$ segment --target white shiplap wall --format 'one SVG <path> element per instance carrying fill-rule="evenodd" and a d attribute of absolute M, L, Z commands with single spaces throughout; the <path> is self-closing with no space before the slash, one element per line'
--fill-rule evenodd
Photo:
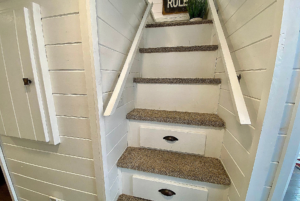
<path fill-rule="evenodd" d="M 84 3 L 82 0 L 53 0 L 49 1 L 39 0 L 14 1 L 0 3 L 0 9 L 7 9 L 13 6 L 30 6 L 33 1 L 41 6 L 43 28 L 52 87 L 58 121 L 61 143 L 56 146 L 38 142 L 8 137 L 1 137 L 1 145 L 4 151 L 8 167 L 18 196 L 20 200 L 39 201 L 48 201 L 50 196 L 64 200 L 77 201 L 88 200 L 95 201 L 101 199 L 97 191 L 94 163 L 91 126 L 89 109 L 93 107 L 89 103 L 90 95 L 86 81 L 87 71 L 84 59 L 83 46 L 87 36 L 83 36 L 81 30 L 81 21 L 84 17 L 85 13 L 81 13 Z"/>
<path fill-rule="evenodd" d="M 250 158 L 256 151 L 253 147 L 258 146 L 254 144 L 254 139 L 256 132 L 256 127 L 257 117 L 260 105 L 265 76 L 268 68 L 274 68 L 274 66 L 270 66 L 271 56 L 271 44 L 273 32 L 273 19 L 276 9 L 276 0 L 242 0 L 238 1 L 232 0 L 218 0 L 219 13 L 223 26 L 237 73 L 243 75 L 240 84 L 250 116 L 252 125 L 241 125 L 236 121 L 230 95 L 227 84 L 227 78 L 223 66 L 222 60 L 219 56 L 216 63 L 215 76 L 222 79 L 222 83 L 220 96 L 218 113 L 226 122 L 226 130 L 223 143 L 221 159 L 232 181 L 228 197 L 229 201 L 241 201 L 245 199 L 252 171 L 253 165 Z"/>
<path fill-rule="evenodd" d="M 97 17 L 100 57 L 103 109 L 105 109 L 113 91 L 134 38 L 145 10 L 146 5 L 144 0 L 134 0 L 130 1 L 118 0 L 97 0 Z M 137 53 L 123 93 L 117 109 L 114 114 L 108 117 L 102 117 L 103 121 L 103 125 L 105 132 L 105 149 L 104 157 L 106 158 L 105 165 L 106 196 L 108 200 L 115 200 L 121 192 L 120 185 L 120 180 L 116 164 L 119 158 L 127 147 L 127 135 L 128 129 L 126 117 L 126 114 L 134 108 L 135 86 L 133 83 L 133 77 L 140 77 L 140 54 Z"/>

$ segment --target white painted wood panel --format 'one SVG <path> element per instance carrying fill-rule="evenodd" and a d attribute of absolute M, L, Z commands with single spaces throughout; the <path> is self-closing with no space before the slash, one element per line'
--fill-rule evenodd
<path fill-rule="evenodd" d="M 234 185 L 232 183 L 229 189 L 228 198 L 228 200 L 233 201 L 239 201 L 241 200 L 240 196 L 237 191 Z"/>
<path fill-rule="evenodd" d="M 1 110 L 0 112 L 0 135 L 5 135 L 5 131 L 4 127 L 3 120 L 1 113 Z"/>
<path fill-rule="evenodd" d="M 136 53 L 139 47 L 140 42 L 142 38 L 143 32 L 144 29 L 151 9 L 153 5 L 153 3 L 149 4 L 148 4 L 147 8 L 143 16 L 143 18 L 140 24 L 136 34 L 132 43 L 125 62 L 119 77 L 117 83 L 114 88 L 110 101 L 109 101 L 104 113 L 104 116 L 108 116 L 112 115 L 115 111 L 121 98 L 123 90 L 127 85 L 128 80 L 131 81 L 131 76 L 129 76 L 134 59 L 136 55 Z"/>
<path fill-rule="evenodd" d="M 286 135 L 278 135 L 275 147 L 276 147 L 275 151 L 272 158 L 272 162 L 279 162 L 282 151 L 286 137 Z"/>
<path fill-rule="evenodd" d="M 211 38 L 213 24 L 200 24 L 200 25 L 178 26 L 169 27 L 153 28 L 146 28 L 144 36 L 144 44 L 145 48 L 156 47 L 166 47 L 187 46 L 204 45 L 208 45 Z"/>
<path fill-rule="evenodd" d="M 82 44 L 67 44 L 65 45 L 61 45 L 47 46 L 46 49 L 48 59 L 49 69 L 52 70 L 67 70 L 65 69 L 71 70 L 75 70 L 84 69 L 83 57 L 82 52 Z"/>
<path fill-rule="evenodd" d="M 207 113 L 216 113 L 218 104 L 219 90 L 219 85 L 201 85 L 179 84 L 137 84 L 137 90 L 135 106 L 136 108 L 153 109 L 161 110 L 180 111 L 192 112 Z"/>
<path fill-rule="evenodd" d="M 12 174 L 12 175 L 14 182 L 18 183 L 19 186 L 23 187 L 23 186 L 29 189 L 34 189 L 39 192 L 45 194 L 50 195 L 57 198 L 65 200 L 79 201 L 86 200 L 93 201 L 97 201 L 97 195 L 80 191 L 76 191 L 71 189 L 56 185 L 49 183 L 44 182 L 37 180 L 31 179 L 27 177 L 16 174 Z"/>
<path fill-rule="evenodd" d="M 16 9 L 16 10 L 5 12 L 0 15 L 0 22 L 2 28 L 0 32 L 1 42 L 1 50 L 3 55 L 5 75 L 6 75 L 6 81 L 9 85 L 9 89 L 12 101 L 13 107 L 17 121 L 20 137 L 28 139 L 37 140 L 37 136 L 32 117 L 32 112 L 30 108 L 32 102 L 30 101 L 32 98 L 37 99 L 35 88 L 32 89 L 33 93 L 31 94 L 36 97 L 28 96 L 28 91 L 30 95 L 30 89 L 25 86 L 22 79 L 26 76 L 32 77 L 30 79 L 36 78 L 32 74 L 31 64 L 29 60 L 30 66 L 23 66 L 22 59 L 20 53 L 20 44 L 18 40 L 18 34 L 17 25 L 15 21 L 16 20 L 24 22 L 24 13 L 23 9 Z M 41 116 L 38 114 L 39 110 L 33 113 L 38 115 L 39 121 L 35 122 L 37 125 L 37 131 L 41 132 L 43 137 L 44 142 L 46 136 L 44 135 L 43 128 L 39 123 L 41 123 Z M 29 58 L 25 58 L 30 59 L 28 45 L 26 49 L 21 50 L 25 50 Z M 25 38 L 23 37 L 20 39 L 25 39 L 25 41 L 20 41 L 21 43 L 28 42 L 25 34 Z M 18 27 L 24 35 L 24 31 L 25 27 Z M 30 68 L 30 74 L 27 73 Z M 7 132 L 6 135 L 12 135 Z M 35 99 L 35 106 L 37 102 Z M 2 111 L 3 115 L 6 114 Z M 15 13 L 17 13 L 17 18 L 15 14 Z M 12 20 L 6 20 L 8 19 L 14 19 Z M 39 82 L 36 80 L 37 84 Z"/>
<path fill-rule="evenodd" d="M 300 70 L 298 69 L 294 69 L 290 84 L 289 91 L 287 99 L 287 101 L 285 102 L 290 103 L 295 103 L 297 90 L 296 90 L 299 85 L 300 81 Z"/>
<path fill-rule="evenodd" d="M 112 92 L 113 91 L 116 84 L 118 80 L 118 76 L 120 75 L 120 72 L 116 71 L 101 71 L 102 73 L 102 84 L 103 82 L 102 89 L 102 93 L 108 92 Z"/>
<path fill-rule="evenodd" d="M 245 177 L 233 159 L 223 145 L 221 153 L 221 160 L 227 172 L 231 179 L 231 181 L 236 187 L 239 194 L 240 194 L 246 189 L 243 189 L 243 184 L 245 180 Z"/>
<path fill-rule="evenodd" d="M 279 133 L 282 134 L 287 134 L 288 129 L 290 122 L 293 109 L 294 105 L 295 104 L 286 104 L 285 106 L 283 115 L 280 127 Z"/>
<path fill-rule="evenodd" d="M 127 113 L 134 109 L 134 103 L 133 101 L 129 103 L 120 107 L 121 108 L 117 108 L 116 112 L 112 115 L 108 117 L 105 117 L 104 122 L 105 120 L 105 124 L 106 134 L 107 135 L 115 128 L 123 122 L 126 118 Z"/>
<path fill-rule="evenodd" d="M 59 146 L 57 148 L 57 146 L 49 144 L 42 142 L 36 142 L 29 140 L 25 140 L 21 139 L 2 136 L 1 139 L 2 142 L 7 145 L 11 145 L 21 147 L 28 148 L 41 151 L 55 153 L 81 157 L 86 158 L 92 159 L 91 141 L 89 140 L 84 140 L 73 138 L 61 137 L 61 142 L 63 142 L 64 143 Z M 76 147 L 80 147 L 80 149 L 76 149 Z"/>
<path fill-rule="evenodd" d="M 77 2 L 73 0 L 54 0 L 48 1 L 40 0 L 36 0 L 34 1 L 42 7 L 43 7 L 42 18 L 54 16 L 65 14 L 78 13 L 79 11 L 79 7 L 78 2 Z M 2 2 L 1 3 L 1 9 L 4 10 L 12 7 L 11 6 L 11 1 L 4 1 Z M 23 0 L 25 1 L 20 1 L 22 2 L 17 1 L 18 4 L 16 5 L 24 5 L 24 4 L 29 2 L 29 3 L 33 2 L 30 0 Z"/>
<path fill-rule="evenodd" d="M 112 169 L 109 171 L 108 176 L 108 180 L 107 178 L 109 188 L 113 187 L 112 186 L 116 180 L 118 176 L 118 168 L 115 164 Z"/>
<path fill-rule="evenodd" d="M 26 87 L 26 92 L 28 97 L 29 103 L 29 109 L 31 112 L 32 118 L 36 139 L 40 141 L 48 141 L 52 138 L 51 133 L 50 125 L 47 121 L 48 117 L 44 110 L 45 110 L 45 104 L 43 104 L 44 100 L 42 97 L 43 90 L 43 84 L 42 80 L 40 76 L 36 59 L 34 55 L 34 39 L 31 32 L 32 23 L 30 22 L 29 11 L 27 8 L 15 10 L 15 17 L 17 36 L 18 45 L 21 63 L 24 77 L 33 79 L 34 83 L 30 88 Z"/>
<path fill-rule="evenodd" d="M 272 186 L 275 176 L 276 171 L 278 166 L 278 162 L 272 162 L 270 163 L 270 167 L 269 169 L 267 178 L 265 184 L 265 186 Z"/>
<path fill-rule="evenodd" d="M 144 1 L 137 0 L 133 0 L 128 2 L 120 0 L 110 0 L 110 1 L 131 25 L 135 30 L 137 30 L 141 20 L 146 8 L 146 5 Z"/>
<path fill-rule="evenodd" d="M 54 95 L 54 100 L 55 104 L 56 112 L 57 115 L 83 117 L 88 117 L 88 107 L 87 96 L 77 95 Z"/>
<path fill-rule="evenodd" d="M 32 139 L 36 140 L 36 136 L 32 119 L 32 114 L 31 114 L 29 98 L 27 94 L 28 87 L 24 86 L 23 80 L 24 76 L 23 65 L 22 67 L 21 58 L 19 52 L 19 44 L 17 38 L 17 33 L 15 21 L 14 11 L 9 11 L 0 14 L 0 23 L 2 28 L 0 32 L 1 41 L 0 42 L 3 59 L 5 63 L 3 67 L 5 72 L 6 77 L 4 80 L 8 82 L 11 99 L 13 105 L 13 109 L 15 113 L 15 117 L 17 121 L 17 125 L 19 130 L 19 134 L 21 138 Z M 6 118 L 6 113 L 2 111 L 4 119 Z M 11 135 L 7 130 L 6 134 Z M 6 20 L 8 19 L 14 19 L 12 20 Z"/>
<path fill-rule="evenodd" d="M 253 138 L 255 133 L 255 129 L 249 126 L 243 126 L 239 124 L 236 120 L 236 117 L 230 112 L 221 106 L 219 106 L 218 110 L 218 114 L 226 123 L 226 129 L 230 130 L 229 131 L 245 149 L 249 152 L 252 145 Z"/>
<path fill-rule="evenodd" d="M 84 118 L 68 117 L 60 116 L 58 117 L 57 117 L 60 136 L 64 136 L 80 138 L 91 139 L 90 123 L 89 120 L 90 119 Z"/>
<path fill-rule="evenodd" d="M 99 18 L 97 19 L 98 27 L 98 32 L 99 42 L 100 44 L 109 48 L 117 51 L 124 54 L 127 54 L 131 45 L 131 42 L 121 34 L 114 29 Z"/>
<path fill-rule="evenodd" d="M 49 201 L 49 196 L 47 195 L 42 194 L 25 188 L 17 186 L 18 185 L 15 185 L 15 189 L 19 197 L 20 198 L 21 198 L 25 201 L 31 200 L 48 201 Z"/>
<path fill-rule="evenodd" d="M 127 126 L 127 120 L 123 120 L 125 121 L 122 123 L 117 127 L 108 135 L 105 137 L 106 141 L 106 152 L 109 153 L 110 153 L 118 143 L 128 131 Z"/>
<path fill-rule="evenodd" d="M 225 71 L 222 59 L 220 56 L 219 58 L 217 58 L 215 69 L 215 72 L 220 73 L 221 72 L 225 72 Z M 219 50 L 218 52 L 220 52 Z"/>
<path fill-rule="evenodd" d="M 242 91 L 243 95 L 244 95 L 256 98 L 257 99 L 261 99 L 261 97 L 263 86 L 262 88 L 264 81 L 266 72 L 267 71 L 264 70 L 260 71 L 240 72 L 241 76 L 242 74 L 242 79 L 240 80 L 240 84 Z"/>
<path fill-rule="evenodd" d="M 119 194 L 120 196 L 119 188 L 118 179 L 120 178 L 116 178 L 115 182 L 114 182 L 112 187 L 111 187 L 109 191 L 109 195 L 110 199 L 115 201 L 116 199 L 117 201 Z"/>
<path fill-rule="evenodd" d="M 129 88 L 125 88 L 122 94 L 121 98 L 117 107 L 117 108 L 120 107 L 125 104 L 129 103 L 129 102 L 134 100 L 136 88 L 134 87 L 127 87 Z M 113 92 L 109 92 L 104 94 L 103 95 L 103 108 L 106 108 L 107 105 L 109 100 L 110 100 L 112 93 Z"/>
<path fill-rule="evenodd" d="M 0 106 L 2 122 L 5 126 L 6 135 L 6 133 L 10 133 L 10 136 L 20 137 L 19 129 L 18 128 L 16 116 L 13 105 L 9 88 L 9 84 L 7 81 L 5 66 L 5 64 L 3 58 L 3 54 L 2 49 L 1 47 L 0 56 L 0 91 L 1 95 L 0 102 Z"/>
<path fill-rule="evenodd" d="M 152 78 L 198 78 L 212 78 L 215 66 L 215 62 L 217 51 L 213 51 L 211 52 L 198 52 L 166 53 L 160 53 L 142 54 L 142 59 L 141 68 L 143 77 Z"/>
<path fill-rule="evenodd" d="M 246 96 L 244 98 L 252 124 L 251 125 L 255 127 L 255 125 L 257 117 L 260 101 L 261 100 L 251 98 Z M 234 113 L 234 109 L 232 103 L 229 91 L 221 89 L 220 95 L 219 104 L 228 110 L 232 113 Z"/>
<path fill-rule="evenodd" d="M 101 68 L 102 70 L 121 71 L 125 62 L 126 58 L 126 55 L 111 49 L 106 47 L 102 45 L 99 45 L 101 58 Z"/>
<path fill-rule="evenodd" d="M 236 162 L 239 167 L 244 174 L 249 173 L 252 168 L 249 164 L 249 159 L 248 161 L 249 156 L 249 152 L 239 143 L 233 135 L 226 130 L 224 136 L 223 144 L 233 158 Z"/>
<path fill-rule="evenodd" d="M 138 147 L 142 146 L 140 140 L 141 142 L 141 128 L 143 127 L 150 128 L 154 128 L 160 130 L 159 132 L 167 130 L 172 131 L 180 131 L 185 133 L 202 134 L 206 134 L 205 153 L 204 155 L 207 157 L 212 157 L 219 158 L 220 156 L 223 139 L 224 131 L 223 129 L 214 128 L 210 127 L 203 127 L 188 125 L 171 124 L 155 122 L 139 121 L 135 121 L 131 120 L 129 121 L 128 142 L 128 146 L 134 147 Z"/>
<path fill-rule="evenodd" d="M 203 133 L 190 132 L 183 130 L 178 130 L 164 129 L 157 127 L 150 127 L 140 126 L 140 146 L 143 147 L 159 149 L 180 152 L 204 155 L 205 151 L 206 137 L 206 133 L 202 132 Z M 173 141 L 173 142 L 162 139 L 167 136 L 171 136 L 177 138 L 177 141 Z"/>
<path fill-rule="evenodd" d="M 112 27 L 124 36 L 131 41 L 132 41 L 135 35 L 136 30 L 132 27 L 129 23 L 112 4 L 111 1 L 105 0 L 98 0 L 97 3 L 97 16 L 101 18 L 101 19 Z"/>
<path fill-rule="evenodd" d="M 228 4 L 225 9 L 224 9 L 221 11 L 223 20 L 225 24 L 228 21 L 243 4 L 246 1 L 244 0 L 230 0 Z"/>
<path fill-rule="evenodd" d="M 149 177 L 145 177 L 137 175 L 133 175 L 133 195 L 141 198 L 159 201 L 168 200 L 170 200 L 170 198 L 175 201 L 190 200 L 194 200 L 195 198 L 200 200 L 207 201 L 208 199 L 208 191 L 206 188 L 198 186 L 186 185 L 179 183 L 172 182 L 167 180 L 162 180 L 154 178 Z M 168 189 L 173 191 L 177 194 L 170 197 L 164 196 L 158 191 L 161 189 Z"/>
<path fill-rule="evenodd" d="M 246 1 L 228 21 L 227 21 L 225 26 L 228 33 L 228 35 L 230 35 L 243 26 L 261 12 L 273 3 L 276 1 L 274 0 L 253 0 L 251 1 Z"/>
<path fill-rule="evenodd" d="M 69 188 L 75 189 L 76 190 L 83 191 L 91 193 L 96 193 L 96 189 L 95 180 L 94 178 L 86 177 L 82 176 L 59 171 L 39 166 L 35 166 L 31 164 L 21 162 L 9 159 L 10 160 L 7 160 L 10 171 L 11 172 L 19 174 L 28 177 L 57 185 L 63 186 Z M 55 177 L 52 176 L 55 175 Z"/>
<path fill-rule="evenodd" d="M 53 153 L 37 151 L 33 149 L 29 149 L 8 145 L 4 144 L 3 148 L 6 158 L 8 158 L 35 165 L 63 171 L 93 177 L 95 177 L 93 160 L 89 160 L 77 157 L 74 157 L 61 154 L 57 154 Z"/>
<path fill-rule="evenodd" d="M 34 28 L 36 40 L 34 40 L 34 43 L 37 48 L 38 57 L 39 63 L 39 67 L 41 70 L 41 75 L 40 75 L 43 81 L 44 91 L 41 96 L 42 96 L 45 101 L 44 102 L 45 114 L 49 115 L 49 118 L 46 119 L 49 126 L 49 133 L 52 132 L 52 135 L 49 135 L 50 139 L 50 143 L 57 144 L 60 142 L 59 133 L 58 129 L 56 116 L 54 102 L 52 94 L 52 90 L 49 72 L 48 62 L 46 53 L 44 35 L 42 22 L 41 18 L 41 8 L 38 4 L 32 3 L 33 19 Z M 51 131 L 50 129 L 51 126 Z"/>
<path fill-rule="evenodd" d="M 52 91 L 53 93 L 70 94 L 86 94 L 87 92 L 85 76 L 85 72 L 79 71 L 60 72 L 62 71 L 58 72 L 50 72 L 51 81 L 52 87 Z"/>
<path fill-rule="evenodd" d="M 254 18 L 248 23 L 240 29 L 233 34 L 228 38 L 231 43 L 231 45 L 230 49 L 232 50 L 236 50 L 251 44 L 267 37 L 269 37 L 272 35 L 273 25 L 272 21 L 274 16 L 275 4 L 274 4 L 268 8 L 263 12 L 258 15 Z M 244 37 L 247 35 L 249 37 Z"/>
<path fill-rule="evenodd" d="M 107 156 L 107 167 L 109 171 L 110 171 L 117 162 L 118 160 L 124 152 L 127 147 L 127 134 L 121 138 L 114 148 Z"/>
<path fill-rule="evenodd" d="M 235 67 L 236 71 L 243 70 L 268 69 L 269 65 L 271 45 L 271 38 L 267 38 L 267 39 L 261 41 L 254 44 L 241 49 L 237 51 L 231 53 L 232 58 L 235 65 Z"/>
<path fill-rule="evenodd" d="M 72 43 L 77 42 L 81 42 L 81 34 L 80 25 L 79 14 L 75 14 L 73 15 L 69 15 L 60 17 L 50 18 L 43 19 L 43 28 L 45 40 L 45 44 L 47 45 L 51 44 Z"/>

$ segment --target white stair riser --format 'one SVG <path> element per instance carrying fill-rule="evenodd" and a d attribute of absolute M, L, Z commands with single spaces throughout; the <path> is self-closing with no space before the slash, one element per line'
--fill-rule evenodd
<path fill-rule="evenodd" d="M 185 46 L 208 45 L 210 45 L 211 38 L 213 25 L 211 24 L 204 24 L 200 25 L 195 25 L 179 26 L 167 27 L 151 28 L 147 28 L 145 32 L 144 39 L 144 48 L 161 47 L 168 47 Z"/>
<path fill-rule="evenodd" d="M 190 153 L 195 154 L 204 155 L 205 151 L 206 139 L 206 133 L 202 132 L 203 133 L 197 133 L 184 130 L 174 129 L 166 129 L 159 127 L 148 127 L 140 126 L 140 147 L 152 148 L 182 152 Z M 168 136 L 169 137 L 175 137 L 177 141 L 169 141 L 163 138 Z"/>
<path fill-rule="evenodd" d="M 190 125 L 173 124 L 154 122 L 138 121 L 130 120 L 129 123 L 128 142 L 128 146 L 133 147 L 143 147 L 167 150 L 172 151 L 195 154 L 199 154 L 208 157 L 213 157 L 218 158 L 220 157 L 223 138 L 224 133 L 224 129 L 209 127 L 192 126 Z M 163 139 L 163 136 L 174 136 L 180 140 L 174 143 L 180 144 L 171 146 Z M 145 137 L 147 137 L 149 141 L 146 144 Z M 184 140 L 184 133 L 188 135 L 186 137 Z M 152 138 L 148 135 L 152 134 Z M 187 141 L 191 144 L 186 144 Z M 192 133 L 195 136 L 191 136 Z"/>
<path fill-rule="evenodd" d="M 133 178 L 133 196 L 146 199 L 158 201 L 173 200 L 171 201 L 195 200 L 195 199 L 203 201 L 207 201 L 208 194 L 208 190 L 205 188 L 200 186 L 188 185 L 174 182 L 167 180 L 163 180 L 151 177 L 147 177 L 138 175 L 134 175 Z M 158 191 L 162 189 L 167 189 L 172 191 L 176 194 L 174 196 L 168 197 L 164 196 L 163 194 Z"/>
<path fill-rule="evenodd" d="M 199 51 L 195 52 L 181 52 L 159 53 L 148 53 L 142 54 L 141 71 L 142 69 L 142 77 L 153 78 L 211 78 L 214 76 L 215 62 L 217 55 L 217 51 Z"/>
<path fill-rule="evenodd" d="M 122 179 L 122 193 L 133 196 L 136 192 L 134 188 L 135 183 L 134 178 L 149 178 L 148 180 L 152 179 L 157 181 L 161 180 L 161 184 L 165 183 L 165 186 L 171 188 L 168 184 L 173 184 L 173 186 L 179 186 L 178 195 L 182 195 L 184 188 L 180 188 L 180 186 L 190 186 L 190 188 L 205 188 L 208 192 L 208 197 L 207 201 L 227 201 L 227 196 L 229 188 L 228 186 L 219 185 L 202 182 L 195 181 L 183 179 L 161 175 L 143 172 L 132 170 L 127 169 L 119 168 L 119 174 Z M 143 184 L 141 184 L 141 187 L 144 187 L 144 185 L 150 188 L 158 188 L 159 182 L 154 183 L 146 182 Z M 161 199 L 150 199 L 156 201 L 167 200 L 176 200 L 175 196 L 171 199 L 169 197 L 165 197 L 161 196 Z M 191 199 L 185 198 L 180 200 L 193 201 L 197 200 L 204 201 L 199 195 L 195 198 Z M 144 193 L 148 193 L 147 188 L 143 188 L 146 192 Z"/>
<path fill-rule="evenodd" d="M 190 112 L 207 113 L 216 113 L 217 111 L 219 93 L 220 93 L 220 85 L 204 85 L 176 84 L 137 84 L 136 102 L 135 105 L 136 108 L 149 109 L 161 110 L 178 111 Z"/>

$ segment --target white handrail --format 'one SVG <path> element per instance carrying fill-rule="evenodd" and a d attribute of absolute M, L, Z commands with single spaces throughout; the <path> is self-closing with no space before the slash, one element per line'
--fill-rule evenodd
<path fill-rule="evenodd" d="M 122 95 L 126 82 L 129 73 L 140 42 L 142 35 L 144 27 L 145 28 L 147 20 L 153 5 L 153 3 L 149 3 L 147 7 L 142 20 L 139 27 L 134 39 L 127 57 L 120 75 L 117 83 L 114 89 L 113 93 L 105 110 L 104 115 L 104 116 L 108 116 L 112 115 L 115 111 Z"/>
<path fill-rule="evenodd" d="M 251 124 L 251 122 L 244 98 L 239 84 L 232 59 L 228 46 L 218 15 L 216 11 L 216 8 L 213 0 L 207 0 L 209 1 L 209 5 L 211 9 L 214 25 L 216 30 L 220 45 L 222 52 L 222 57 L 224 64 L 226 73 L 227 73 L 230 90 L 231 96 L 233 103 L 237 120 L 242 124 Z"/>

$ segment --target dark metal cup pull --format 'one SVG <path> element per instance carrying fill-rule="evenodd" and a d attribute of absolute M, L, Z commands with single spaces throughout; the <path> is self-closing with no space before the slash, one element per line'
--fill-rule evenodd
<path fill-rule="evenodd" d="M 23 81 L 24 85 L 29 85 L 33 82 L 31 80 L 27 78 L 23 78 Z"/>
<path fill-rule="evenodd" d="M 178 141 L 178 138 L 177 138 L 173 136 L 166 136 L 162 139 L 169 141 Z"/>
<path fill-rule="evenodd" d="M 177 194 L 171 190 L 167 189 L 160 189 L 159 192 L 164 195 L 167 196 L 172 196 Z"/>

